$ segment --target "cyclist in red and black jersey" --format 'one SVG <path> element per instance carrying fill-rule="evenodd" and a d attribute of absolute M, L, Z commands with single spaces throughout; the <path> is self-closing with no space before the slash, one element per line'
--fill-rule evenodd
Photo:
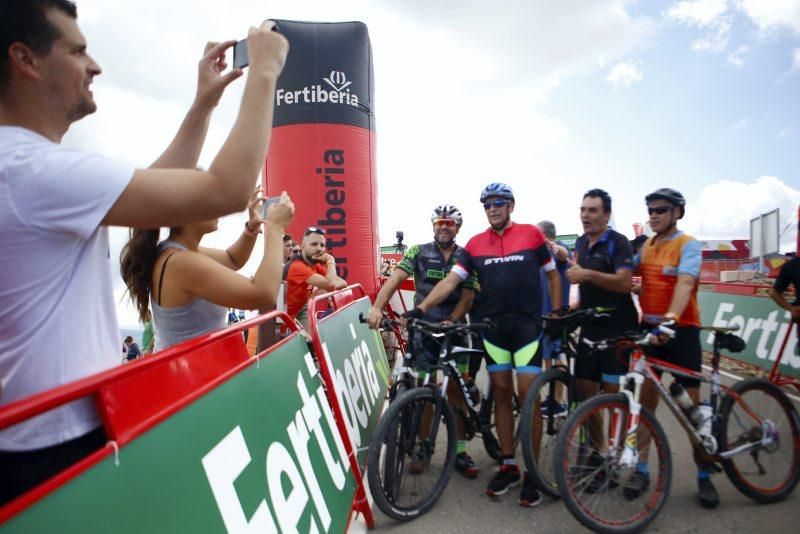
<path fill-rule="evenodd" d="M 422 317 L 428 310 L 443 300 L 473 273 L 477 274 L 481 295 L 475 311 L 480 317 L 492 320 L 497 325 L 495 330 L 484 334 L 484 344 L 487 355 L 487 365 L 495 399 L 495 417 L 503 458 L 502 466 L 484 491 L 489 495 L 496 496 L 506 493 L 509 488 L 519 485 L 523 478 L 514 458 L 514 426 L 512 408 L 513 383 L 512 370 L 517 369 L 517 384 L 520 398 L 524 398 L 530 385 L 541 370 L 542 351 L 541 302 L 540 268 L 546 272 L 549 292 L 554 310 L 562 306 L 560 281 L 542 233 L 536 226 L 513 223 L 510 218 L 515 206 L 513 191 L 506 184 L 494 183 L 484 188 L 480 199 L 484 206 L 490 228 L 470 239 L 465 248 L 466 255 L 417 307 L 403 315 L 412 318 Z M 532 507 L 541 503 L 541 497 L 526 473 L 519 501 L 521 506 Z M 534 417 L 534 437 L 541 433 L 541 417 Z"/>

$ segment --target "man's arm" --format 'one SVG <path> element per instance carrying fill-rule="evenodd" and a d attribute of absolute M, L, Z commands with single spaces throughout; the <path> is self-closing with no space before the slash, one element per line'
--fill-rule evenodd
<path fill-rule="evenodd" d="M 275 85 L 286 58 L 288 43 L 284 37 L 271 30 L 274 25 L 273 21 L 265 21 L 259 29 L 251 28 L 248 37 L 248 51 L 251 62 L 238 117 L 226 141 L 207 171 L 180 169 L 137 169 L 130 182 L 103 220 L 104 225 L 150 228 L 181 225 L 190 222 L 209 219 L 244 209 L 264 161 L 271 131 Z"/>
<path fill-rule="evenodd" d="M 150 168 L 196 168 L 210 122 L 211 113 L 218 103 L 227 85 L 242 75 L 242 69 L 234 69 L 224 75 L 222 74 L 227 66 L 225 59 L 225 51 L 237 42 L 233 40 L 222 43 L 208 43 L 198 66 L 198 82 L 196 96 L 174 139 L 158 159 L 152 164 Z"/>
<path fill-rule="evenodd" d="M 578 284 L 583 283 L 590 283 L 608 291 L 623 293 L 628 293 L 631 291 L 632 279 L 632 270 L 627 268 L 622 268 L 614 273 L 604 273 L 597 271 L 583 268 L 576 264 L 566 270 L 566 276 L 570 283 Z"/>
<path fill-rule="evenodd" d="M 781 292 L 777 291 L 774 287 L 770 287 L 770 296 L 775 303 L 785 310 L 789 311 L 792 315 L 793 320 L 797 320 L 800 319 L 800 306 L 795 306 L 790 303 L 784 296 Z"/>
<path fill-rule="evenodd" d="M 546 272 L 548 283 L 549 296 L 553 311 L 559 310 L 562 307 L 561 282 L 557 269 L 553 268 Z"/>
<path fill-rule="evenodd" d="M 423 313 L 427 313 L 430 309 L 442 302 L 448 296 L 454 291 L 463 280 L 459 273 L 452 269 L 449 274 L 444 279 L 437 283 L 425 299 L 417 306 Z"/>
<path fill-rule="evenodd" d="M 386 282 L 384 283 L 376 297 L 374 302 L 369 311 L 367 320 L 370 328 L 375 329 L 379 327 L 383 317 L 383 310 L 395 292 L 399 287 L 410 275 L 402 269 L 396 268 Z"/>
<path fill-rule="evenodd" d="M 459 321 L 463 319 L 468 312 L 470 311 L 474 301 L 475 293 L 474 289 L 468 288 L 462 288 L 460 298 L 454 309 L 450 317 L 455 320 Z"/>
<path fill-rule="evenodd" d="M 679 274 L 668 311 L 665 315 L 666 318 L 673 318 L 677 320 L 682 314 L 689 302 L 696 280 L 693 276 L 686 274 Z"/>

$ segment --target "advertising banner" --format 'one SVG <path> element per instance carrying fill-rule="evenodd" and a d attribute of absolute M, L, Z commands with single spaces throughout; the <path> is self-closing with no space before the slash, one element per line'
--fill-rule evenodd
<path fill-rule="evenodd" d="M 767 369 L 771 368 L 778 355 L 781 345 L 790 325 L 790 314 L 779 307 L 770 299 L 762 297 L 731 294 L 700 290 L 698 294 L 698 301 L 701 312 L 701 324 L 719 327 L 735 327 L 740 329 L 735 333 L 744 339 L 747 345 L 743 352 L 730 355 L 732 358 Z M 786 376 L 800 377 L 800 356 L 795 355 L 795 348 L 797 344 L 796 330 L 792 327 L 789 341 L 786 347 L 781 361 L 780 372 Z M 704 350 L 711 350 L 712 335 L 704 332 L 701 336 Z"/>
<path fill-rule="evenodd" d="M 367 315 L 371 304 L 369 298 L 362 298 L 317 323 L 322 345 L 323 357 L 327 360 L 334 384 L 339 405 L 342 409 L 346 428 L 360 467 L 364 468 L 370 436 L 373 432 L 383 406 L 390 372 L 382 341 L 377 331 L 369 329 L 367 325 L 359 321 L 359 314 Z"/>
<path fill-rule="evenodd" d="M 0 532 L 48 532 L 71 533 L 100 532 L 129 533 L 158 532 L 344 532 L 356 487 L 347 455 L 306 342 L 296 334 L 262 360 L 251 365 L 134 440 L 76 478 L 53 491 L 0 526 Z M 158 395 L 158 391 L 142 391 L 142 395 Z M 375 353 L 371 344 L 366 344 L 370 353 Z"/>

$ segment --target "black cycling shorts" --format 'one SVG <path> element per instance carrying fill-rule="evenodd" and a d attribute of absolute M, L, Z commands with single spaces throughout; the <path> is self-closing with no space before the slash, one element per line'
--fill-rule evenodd
<path fill-rule="evenodd" d="M 597 382 L 601 381 L 613 384 L 619 384 L 621 379 L 628 371 L 629 354 L 625 351 L 618 352 L 614 347 L 601 351 L 594 351 L 582 341 L 577 348 L 577 356 L 574 369 L 574 377 Z M 581 337 L 593 341 L 601 340 L 619 336 L 623 333 L 618 329 L 595 324 L 582 326 Z"/>
<path fill-rule="evenodd" d="M 495 330 L 484 332 L 483 339 L 487 360 L 487 371 L 494 372 L 516 369 L 518 373 L 530 373 L 537 374 L 541 373 L 542 361 L 542 331 L 541 326 L 532 320 L 513 316 L 502 316 L 491 319 L 495 325 Z"/>
<path fill-rule="evenodd" d="M 702 350 L 700 340 L 700 328 L 695 326 L 679 326 L 675 329 L 677 335 L 664 345 L 649 347 L 648 353 L 657 358 L 674 365 L 680 366 L 695 372 L 701 372 L 702 366 Z M 688 377 L 676 376 L 676 381 L 686 387 L 699 387 L 700 380 Z"/>

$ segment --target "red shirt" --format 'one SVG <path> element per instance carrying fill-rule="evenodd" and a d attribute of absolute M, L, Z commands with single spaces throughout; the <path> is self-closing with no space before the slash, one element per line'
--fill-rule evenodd
<path fill-rule="evenodd" d="M 307 283 L 308 278 L 315 274 L 327 275 L 327 268 L 325 264 L 317 263 L 313 265 L 309 265 L 301 259 L 295 259 L 290 265 L 285 279 L 286 283 L 287 314 L 294 319 L 300 311 L 306 304 L 313 290 L 313 286 Z"/>

